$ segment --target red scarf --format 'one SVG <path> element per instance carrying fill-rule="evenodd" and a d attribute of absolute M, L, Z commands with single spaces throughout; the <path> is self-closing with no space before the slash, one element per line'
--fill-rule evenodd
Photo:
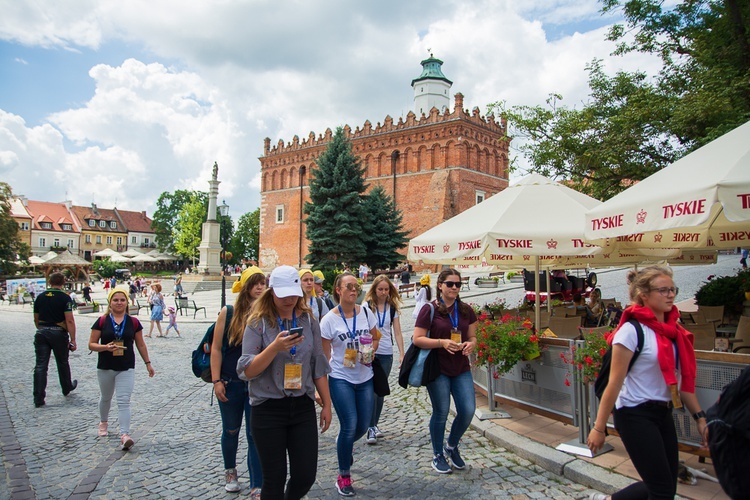
<path fill-rule="evenodd" d="M 676 346 L 679 359 L 679 365 L 681 372 L 681 383 L 680 390 L 691 393 L 695 393 L 695 383 L 697 367 L 693 345 L 695 337 L 676 322 L 679 317 L 679 310 L 673 305 L 672 310 L 664 315 L 665 322 L 658 321 L 652 310 L 644 306 L 632 305 L 624 310 L 617 330 L 632 318 L 653 330 L 656 334 L 658 349 L 658 359 L 661 371 L 667 385 L 677 384 L 675 373 L 675 360 L 673 342 Z"/>

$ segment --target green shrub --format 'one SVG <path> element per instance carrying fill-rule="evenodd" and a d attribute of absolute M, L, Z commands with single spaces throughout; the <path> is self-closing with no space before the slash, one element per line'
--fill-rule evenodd
<path fill-rule="evenodd" d="M 701 286 L 695 295 L 696 304 L 704 306 L 724 306 L 728 309 L 734 311 L 741 309 L 744 298 L 744 285 L 748 273 L 741 272 L 734 276 L 724 276 L 711 279 Z"/>

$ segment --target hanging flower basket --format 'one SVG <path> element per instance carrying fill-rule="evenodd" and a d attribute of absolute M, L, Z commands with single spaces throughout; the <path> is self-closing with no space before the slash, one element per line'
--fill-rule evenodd
<path fill-rule="evenodd" d="M 606 338 L 611 332 L 603 333 L 597 333 L 593 331 L 583 333 L 585 344 L 581 347 L 572 346 L 570 351 L 566 352 L 561 352 L 560 356 L 564 362 L 570 366 L 565 382 L 566 386 L 570 386 L 570 376 L 573 370 L 579 370 L 584 384 L 593 384 L 599 374 L 602 364 L 602 360 L 604 355 L 608 349 L 608 344 Z"/>
<path fill-rule="evenodd" d="M 540 352 L 538 338 L 532 329 L 532 324 L 529 319 L 506 314 L 502 318 L 493 320 L 486 315 L 480 316 L 478 320 L 477 333 L 477 339 L 478 343 L 476 365 L 480 366 L 495 367 L 493 377 L 497 378 L 501 375 L 508 372 L 521 360 L 539 358 Z"/>

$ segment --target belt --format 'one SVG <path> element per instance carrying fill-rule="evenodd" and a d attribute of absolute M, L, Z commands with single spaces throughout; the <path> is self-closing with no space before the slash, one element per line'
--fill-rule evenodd
<path fill-rule="evenodd" d="M 45 329 L 58 330 L 62 330 L 64 331 L 65 329 L 59 326 L 55 325 L 39 325 L 39 329 Z"/>
<path fill-rule="evenodd" d="M 640 406 L 651 407 L 658 407 L 668 409 L 672 409 L 674 406 L 672 402 L 673 401 L 650 400 L 646 402 L 641 404 Z"/>

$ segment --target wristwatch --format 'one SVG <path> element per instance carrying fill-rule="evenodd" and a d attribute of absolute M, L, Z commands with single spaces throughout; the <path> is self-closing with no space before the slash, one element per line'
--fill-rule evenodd
<path fill-rule="evenodd" d="M 702 418 L 706 419 L 706 415 L 705 411 L 701 410 L 693 414 L 693 417 L 695 421 L 697 421 Z"/>

